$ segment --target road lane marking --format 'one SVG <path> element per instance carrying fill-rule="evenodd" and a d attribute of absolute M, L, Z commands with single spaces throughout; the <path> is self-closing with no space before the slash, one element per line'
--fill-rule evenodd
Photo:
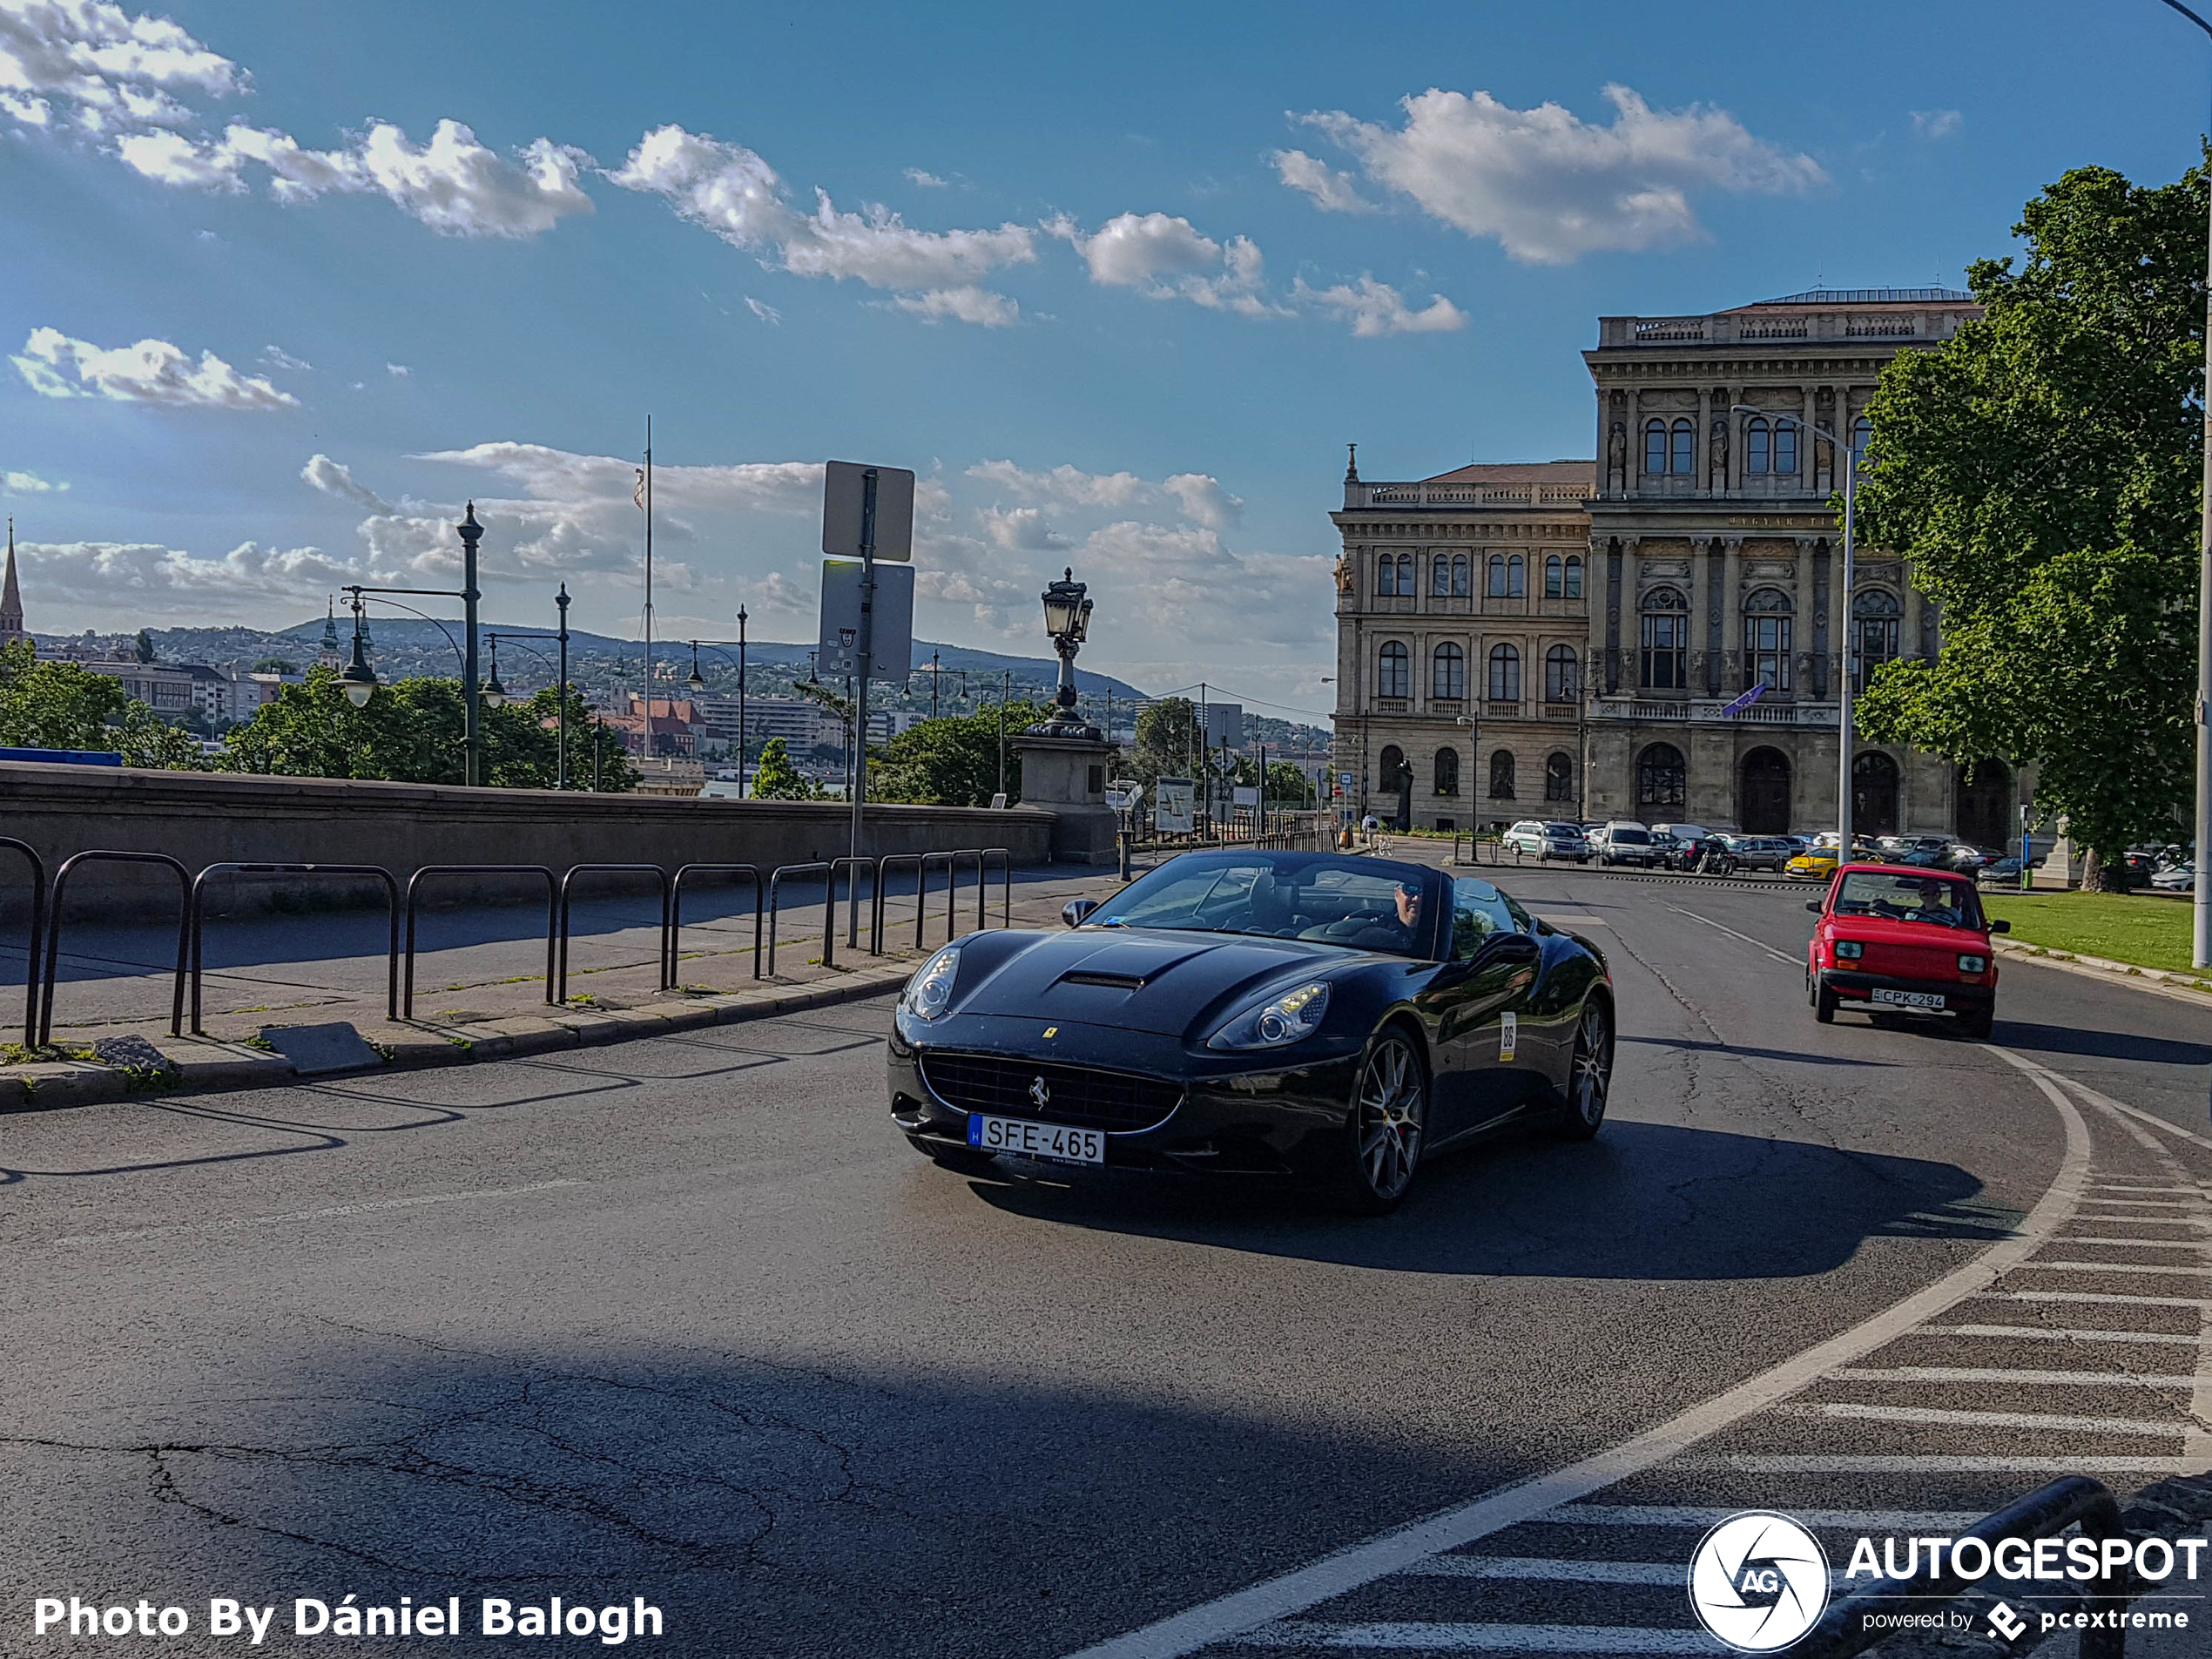
<path fill-rule="evenodd" d="M 1542 1524 L 1668 1527 L 1703 1530 L 1743 1511 L 1738 1507 L 1575 1504 L 1566 1506 L 1542 1519 Z M 1804 1525 L 1857 1532 L 1963 1530 L 1984 1519 L 1983 1512 L 1816 1510 L 1794 1510 L 1791 1515 Z"/>
<path fill-rule="evenodd" d="M 1514 1580 L 1642 1586 L 1677 1587 L 1685 1581 L 1684 1568 L 1673 1562 L 1635 1562 L 1443 1554 L 1411 1565 L 1406 1572 L 1415 1576 Z"/>
<path fill-rule="evenodd" d="M 2202 1251 L 2204 1247 L 2203 1241 L 2187 1239 L 2153 1239 L 2135 1238 L 2117 1238 L 2080 1235 L 2061 1235 L 2054 1239 L 2054 1244 L 2070 1244 L 2145 1249 Z"/>
<path fill-rule="evenodd" d="M 173 1224 L 146 1229 L 63 1236 L 49 1241 L 56 1245 L 135 1240 L 182 1233 L 217 1231 L 320 1219 L 537 1192 L 590 1184 L 583 1180 L 560 1179 L 523 1185 L 370 1201 L 268 1215 Z"/>
<path fill-rule="evenodd" d="M 1756 948 L 1775 960 L 1791 966 L 1804 966 L 1803 960 L 1775 948 L 1764 942 L 1694 912 L 1669 905 L 1670 910 L 1717 930 Z"/>
<path fill-rule="evenodd" d="M 1431 1622 L 1376 1622 L 1351 1624 L 1285 1620 L 1258 1629 L 1238 1637 L 1239 1646 L 1296 1647 L 1360 1650 L 1416 1649 L 1428 1651 L 1616 1655 L 1706 1656 L 1724 1654 L 1727 1650 L 1703 1632 L 1608 1626 L 1544 1626 Z"/>
<path fill-rule="evenodd" d="M 2084 1204 L 2110 1207 L 2187 1211 L 2199 1209 L 2201 1205 L 2168 1199 L 2127 1199 L 2090 1197 L 2083 1199 Z"/>
<path fill-rule="evenodd" d="M 2080 1291 L 2033 1291 L 1979 1292 L 1977 1298 L 2029 1302 L 2064 1302 L 2087 1304 L 2202 1309 L 2212 1309 L 2212 1298 L 2169 1297 Z"/>
<path fill-rule="evenodd" d="M 1903 1455 L 1810 1456 L 1743 1454 L 1711 1459 L 1687 1460 L 1678 1467 L 1687 1471 L 1764 1474 L 2069 1474 L 2091 1471 L 2173 1475 L 2176 1460 L 2168 1456 L 2118 1455 L 2087 1451 L 2068 1456 Z"/>
<path fill-rule="evenodd" d="M 2119 1418 L 1885 1406 L 1849 1403 L 1822 1403 L 1779 1406 L 1777 1415 L 1917 1425 L 2032 1429 L 2058 1432 L 2112 1434 L 2179 1440 L 2188 1432 L 2186 1425 Z"/>
<path fill-rule="evenodd" d="M 2124 1275 L 2187 1276 L 2212 1273 L 2212 1265 L 2184 1265 L 2167 1264 L 2098 1263 L 2063 1260 L 2033 1262 L 2024 1264 L 2022 1271 L 2054 1271 L 2101 1272 Z"/>
<path fill-rule="evenodd" d="M 1982 1045 L 2021 1072 L 2060 1116 L 2066 1149 L 2051 1184 L 2011 1237 L 1994 1243 L 1979 1257 L 1872 1317 L 1613 1447 L 1357 1543 L 1272 1579 L 1239 1589 L 1082 1649 L 1071 1659 L 1176 1659 L 1296 1615 L 1411 1565 L 1541 1515 L 1680 1456 L 1710 1437 L 1799 1393 L 1829 1372 L 1862 1359 L 1972 1297 L 1983 1295 L 2072 1221 L 2089 1174 L 2091 1146 L 2087 1122 L 2047 1069 L 1993 1044 Z"/>
<path fill-rule="evenodd" d="M 2141 1386 L 2193 1387 L 2195 1375 L 2146 1375 L 2138 1373 L 2039 1370 L 1993 1367 L 1907 1366 L 1887 1368 L 1849 1368 L 1832 1372 L 1829 1380 L 1889 1383 L 1945 1382 L 2007 1384 L 2040 1386 Z"/>
<path fill-rule="evenodd" d="M 2196 1346 L 2200 1339 L 2195 1333 L 2147 1332 L 2079 1328 L 1972 1324 L 1952 1326 L 1926 1326 L 1913 1334 L 1931 1336 Z"/>

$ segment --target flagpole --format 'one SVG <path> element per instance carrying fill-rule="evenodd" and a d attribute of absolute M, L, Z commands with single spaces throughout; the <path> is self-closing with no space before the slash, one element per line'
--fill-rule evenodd
<path fill-rule="evenodd" d="M 653 610 L 652 573 L 653 549 L 652 472 L 653 465 L 650 414 L 646 418 L 645 471 L 644 509 L 645 514 L 644 620 L 645 701 L 645 755 L 650 759 L 652 753 L 651 726 L 652 677 L 651 672 Z"/>

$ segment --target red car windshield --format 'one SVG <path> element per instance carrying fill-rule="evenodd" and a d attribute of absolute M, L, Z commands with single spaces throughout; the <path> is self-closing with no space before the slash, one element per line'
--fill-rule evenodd
<path fill-rule="evenodd" d="M 1984 927 L 1974 888 L 1965 881 L 1933 876 L 1854 870 L 1844 874 L 1832 909 L 1836 916 L 1857 915 L 1980 932 Z"/>

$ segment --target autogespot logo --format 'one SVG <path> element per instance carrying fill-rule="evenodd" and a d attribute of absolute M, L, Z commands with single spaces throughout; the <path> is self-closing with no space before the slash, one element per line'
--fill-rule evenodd
<path fill-rule="evenodd" d="M 1730 1516 L 1707 1534 L 1693 1555 L 1689 1575 L 1689 1599 L 1702 1624 L 1717 1639 L 1738 1651 L 1764 1654 L 1786 1648 L 1806 1634 L 1820 1618 L 1829 1598 L 1829 1568 L 1823 1548 L 1808 1529 L 1785 1516 L 1762 1511 Z"/>

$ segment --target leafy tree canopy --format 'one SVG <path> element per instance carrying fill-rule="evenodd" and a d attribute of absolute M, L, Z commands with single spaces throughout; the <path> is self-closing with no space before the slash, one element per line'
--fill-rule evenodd
<path fill-rule="evenodd" d="M 981 712 L 918 722 L 874 752 L 870 771 L 870 794 L 879 800 L 954 806 L 988 806 L 999 787 L 1001 709 L 996 705 Z M 1003 729 L 1010 738 L 1049 716 L 1051 705 L 1010 700 L 1002 708 Z M 1018 752 L 1009 742 L 1005 752 L 1005 789 L 1010 801 L 1020 799 L 1021 772 Z"/>
<path fill-rule="evenodd" d="M 1885 665 L 1859 703 L 1858 728 L 1875 740 L 1909 742 L 1969 765 L 1990 756 L 2036 764 L 2038 808 L 2065 816 L 2075 840 L 2108 857 L 2139 839 L 2165 839 L 2190 787 L 2208 190 L 2203 168 L 2168 186 L 2140 187 L 2108 168 L 2072 170 L 2027 206 L 2017 227 L 2027 256 L 1976 262 L 1968 283 L 1987 312 L 1934 352 L 1902 351 L 1885 369 L 1869 411 L 1874 432 L 1858 497 L 1866 540 L 1908 556 L 1917 585 L 1940 606 L 1946 642 L 1939 660 Z"/>
<path fill-rule="evenodd" d="M 253 672 L 286 675 L 295 674 L 300 671 L 297 663 L 281 657 L 271 656 L 256 660 L 253 665 Z"/>
<path fill-rule="evenodd" d="M 755 768 L 748 794 L 752 799 L 812 800 L 824 798 L 820 787 L 801 772 L 791 759 L 786 739 L 778 736 L 765 742 L 755 763 Z"/>
<path fill-rule="evenodd" d="M 90 671 L 75 663 L 39 661 L 27 640 L 0 648 L 0 745 L 69 750 L 119 752 L 128 765 L 194 771 L 204 766 L 197 743 L 188 734 L 161 720 L 145 703 L 128 697 L 118 678 Z"/>
<path fill-rule="evenodd" d="M 1161 776 L 1191 778 L 1204 764 L 1197 706 L 1188 698 L 1172 697 L 1161 699 L 1138 713 L 1135 733 L 1135 745 L 1129 760 L 1133 775 L 1149 788 Z"/>

